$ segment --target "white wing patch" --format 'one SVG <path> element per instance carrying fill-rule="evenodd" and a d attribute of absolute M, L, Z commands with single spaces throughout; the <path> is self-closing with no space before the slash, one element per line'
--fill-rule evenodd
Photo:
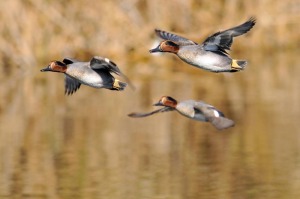
<path fill-rule="evenodd" d="M 108 58 L 104 58 L 105 62 L 110 63 L 110 60 Z"/>
<path fill-rule="evenodd" d="M 213 112 L 215 116 L 216 117 L 220 117 L 220 115 L 218 111 L 214 110 L 213 111 Z"/>

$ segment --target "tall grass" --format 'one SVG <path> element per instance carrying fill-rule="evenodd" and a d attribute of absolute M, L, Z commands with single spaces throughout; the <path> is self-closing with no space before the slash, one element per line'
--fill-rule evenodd
<path fill-rule="evenodd" d="M 36 0 L 20 1 L 15 0 L 8 2 L 1 2 L 0 4 L 3 9 L 0 16 L 1 22 L 0 27 L 1 65 L 5 68 L 10 67 L 5 71 L 20 67 L 24 70 L 52 59 L 58 59 L 64 56 L 77 56 L 85 59 L 95 54 L 102 54 L 115 57 L 120 56 L 119 62 L 127 62 L 136 54 L 147 57 L 147 52 L 142 50 L 148 49 L 154 37 L 153 29 L 157 27 L 177 32 L 200 41 L 208 34 L 220 29 L 224 29 L 241 23 L 251 16 L 258 17 L 258 23 L 250 37 L 237 43 L 235 46 L 243 45 L 253 49 L 271 49 L 280 47 L 295 48 L 299 42 L 299 29 L 297 25 L 299 17 L 299 7 L 296 0 L 278 1 L 270 1 L 266 0 L 258 1 L 201 1 L 189 0 L 185 1 L 177 0 L 165 2 L 145 0 L 141 1 L 132 0 L 122 1 L 73 1 L 66 3 L 59 1 L 48 1 Z"/>
<path fill-rule="evenodd" d="M 300 41 L 298 22 L 299 18 L 299 6 L 296 0 L 278 1 L 263 0 L 259 1 L 216 1 L 176 0 L 163 2 L 156 0 L 147 0 L 139 1 L 135 0 L 119 1 L 85 1 L 81 0 L 68 2 L 56 1 L 30 0 L 24 1 L 13 0 L 8 2 L 0 2 L 2 10 L 0 17 L 1 21 L 0 28 L 0 62 L 1 96 L 0 107 L 4 107 L 10 92 L 19 89 L 29 89 L 38 82 L 43 81 L 47 78 L 52 81 L 57 78 L 37 75 L 38 69 L 47 64 L 50 60 L 61 59 L 66 56 L 86 60 L 95 55 L 107 56 L 116 61 L 124 71 L 134 77 L 138 76 L 142 77 L 151 75 L 154 69 L 149 67 L 149 61 L 155 65 L 159 64 L 156 60 L 152 60 L 148 53 L 148 49 L 153 43 L 154 37 L 153 28 L 160 28 L 176 32 L 200 42 L 208 35 L 217 30 L 228 28 L 243 22 L 251 16 L 255 16 L 259 22 L 246 38 L 241 38 L 234 45 L 234 53 L 239 53 L 240 46 L 247 50 L 247 54 L 252 53 L 268 54 L 274 51 L 284 51 L 298 48 Z M 169 71 L 163 68 L 155 68 L 161 74 Z M 160 64 L 170 64 L 173 60 L 166 59 Z M 21 78 L 25 77 L 24 82 L 16 84 Z"/>

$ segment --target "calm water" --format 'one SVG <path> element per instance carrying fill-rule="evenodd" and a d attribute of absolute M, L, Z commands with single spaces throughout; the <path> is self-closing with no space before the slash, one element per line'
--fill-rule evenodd
<path fill-rule="evenodd" d="M 0 198 L 61 198 L 66 199 L 83 198 L 96 199 L 101 198 L 120 199 L 192 199 L 201 198 L 216 199 L 272 198 L 285 199 L 300 198 L 300 133 L 299 129 L 300 105 L 299 52 L 279 53 L 267 58 L 262 55 L 253 55 L 248 58 L 250 62 L 248 68 L 243 72 L 231 74 L 213 74 L 190 67 L 176 59 L 168 66 L 152 65 L 154 71 L 146 72 L 137 64 L 129 75 L 137 87 L 135 91 L 129 89 L 124 92 L 113 92 L 105 90 L 97 90 L 83 86 L 74 96 L 63 96 L 63 75 L 34 73 L 37 78 L 30 76 L 21 77 L 11 83 L 5 83 L 11 86 L 9 91 L 5 91 L 6 99 L 2 99 L 0 113 Z M 220 109 L 230 118 L 236 121 L 236 127 L 221 131 L 215 130 L 210 124 L 189 120 L 174 112 L 165 113 L 141 119 L 133 119 L 125 116 L 135 110 L 141 112 L 153 110 L 152 104 L 163 95 L 169 95 L 179 100 L 192 99 L 204 100 Z M 158 60 L 171 59 L 172 56 L 153 58 Z M 50 81 L 56 86 L 50 86 Z"/>

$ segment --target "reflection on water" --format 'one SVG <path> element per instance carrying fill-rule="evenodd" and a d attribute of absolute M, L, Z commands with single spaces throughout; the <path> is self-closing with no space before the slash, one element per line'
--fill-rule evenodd
<path fill-rule="evenodd" d="M 94 89 L 83 86 L 78 93 L 70 97 L 63 95 L 62 76 L 55 75 L 57 87 L 53 88 L 41 83 L 34 87 L 28 86 L 24 91 L 14 87 L 14 94 L 9 105 L 1 110 L 0 157 L 0 198 L 141 198 L 253 198 L 300 198 L 300 136 L 298 127 L 300 92 L 299 76 L 300 72 L 299 65 L 293 55 L 278 55 L 271 61 L 255 55 L 248 59 L 252 61 L 246 71 L 233 74 L 214 74 L 188 67 L 178 60 L 174 61 L 175 66 L 166 66 L 167 70 L 178 70 L 166 76 L 140 77 L 135 73 L 133 80 L 138 88 L 134 91 L 116 92 Z M 229 117 L 236 121 L 236 127 L 222 131 L 218 131 L 208 123 L 192 121 L 174 112 L 162 113 L 148 118 L 134 119 L 125 116 L 131 111 L 152 111 L 151 105 L 163 95 L 169 95 L 180 100 L 193 98 L 204 100 L 220 109 Z M 16 83 L 27 84 L 26 79 Z"/>

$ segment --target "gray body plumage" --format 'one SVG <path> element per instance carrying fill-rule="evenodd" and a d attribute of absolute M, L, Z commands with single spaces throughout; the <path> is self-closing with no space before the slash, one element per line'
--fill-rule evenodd
<path fill-rule="evenodd" d="M 127 84 L 118 80 L 114 78 L 111 73 L 114 73 L 123 77 L 128 80 L 128 79 L 120 70 L 115 63 L 106 58 L 103 58 L 98 56 L 94 56 L 89 62 L 85 62 L 79 61 L 75 59 L 70 58 L 66 58 L 62 61 L 53 61 L 45 68 L 41 69 L 41 72 L 45 72 L 47 71 L 64 73 L 65 77 L 65 93 L 69 95 L 72 94 L 78 90 L 82 84 L 96 88 L 104 88 L 112 90 L 117 90 L 119 91 L 124 90 Z"/>
<path fill-rule="evenodd" d="M 197 45 L 192 45 L 188 46 L 180 47 L 177 53 L 177 56 L 184 61 L 192 65 L 209 71 L 218 72 L 222 72 L 229 71 L 231 70 L 231 66 L 232 60 L 231 58 L 222 54 L 218 54 L 213 52 L 204 50 L 203 46 Z"/>
<path fill-rule="evenodd" d="M 238 26 L 222 31 L 217 32 L 205 39 L 205 41 L 200 44 L 188 39 L 178 35 L 161 30 L 156 29 L 155 31 L 157 35 L 166 41 L 161 42 L 159 46 L 155 48 L 150 50 L 151 53 L 158 52 L 170 52 L 175 54 L 181 59 L 187 63 L 192 65 L 209 71 L 216 72 L 235 72 L 241 70 L 246 66 L 247 62 L 243 60 L 234 60 L 228 56 L 227 50 L 230 50 L 233 40 L 233 38 L 241 35 L 247 32 L 255 25 L 256 21 L 254 18 L 250 18 L 249 20 L 242 24 Z"/>
<path fill-rule="evenodd" d="M 202 101 L 186 100 L 188 101 L 183 101 L 178 103 L 176 107 L 176 110 L 183 115 L 189 118 L 200 121 L 209 122 L 218 129 L 224 129 L 229 127 L 234 126 L 234 122 L 231 120 L 225 117 L 225 115 L 214 107 Z"/>
<path fill-rule="evenodd" d="M 68 69 L 66 73 L 67 78 L 71 78 L 74 80 L 72 81 L 77 81 L 83 84 L 96 88 L 111 88 L 114 81 L 114 78 L 110 73 L 103 70 L 95 70 L 91 69 L 90 64 L 90 62 L 76 62 L 68 65 Z"/>
<path fill-rule="evenodd" d="M 168 96 L 163 96 L 158 103 L 154 104 L 154 106 L 163 106 L 163 108 L 158 109 L 154 111 L 146 113 L 132 113 L 128 115 L 131 117 L 137 117 L 135 118 L 145 117 L 161 112 L 173 111 L 175 110 L 182 115 L 186 117 L 194 120 L 206 122 L 210 122 L 213 126 L 220 130 L 234 126 L 234 121 L 231 120 L 225 117 L 225 115 L 214 107 L 202 101 L 189 100 L 178 102 L 174 99 Z"/>
<path fill-rule="evenodd" d="M 98 57 L 100 56 L 95 56 L 88 62 L 82 62 L 74 59 L 68 58 L 64 58 L 63 62 L 68 65 L 67 71 L 65 73 L 65 89 L 67 94 L 71 94 L 77 90 L 80 86 L 82 84 L 96 88 L 104 88 L 112 90 L 124 90 L 127 84 L 115 79 L 111 72 L 124 77 L 128 79 L 120 70 L 115 63 L 106 58 Z"/>
<path fill-rule="evenodd" d="M 213 107 L 214 106 L 209 105 L 202 101 L 188 100 L 180 102 L 176 105 L 176 110 L 181 114 L 189 118 L 196 120 L 208 122 L 208 117 L 207 117 L 209 114 L 211 117 L 215 116 L 213 117 L 224 115 L 221 113 L 220 115 L 220 112 Z M 205 114 L 207 115 L 206 117 Z"/>

